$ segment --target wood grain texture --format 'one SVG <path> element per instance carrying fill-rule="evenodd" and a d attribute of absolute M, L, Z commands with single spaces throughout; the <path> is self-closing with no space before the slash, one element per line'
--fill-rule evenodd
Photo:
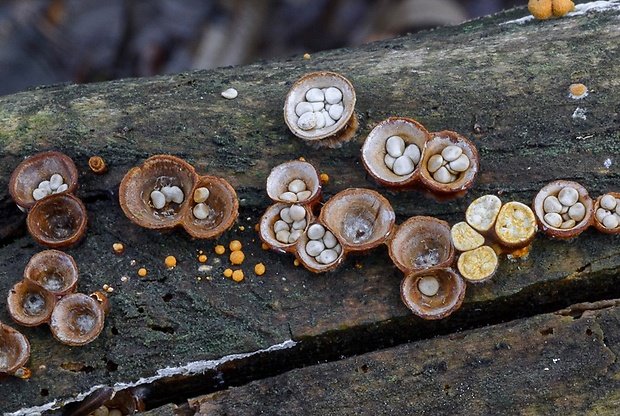
<path fill-rule="evenodd" d="M 619 188 L 620 122 L 619 11 L 594 12 L 548 21 L 508 22 L 528 14 L 524 8 L 452 27 L 355 48 L 319 53 L 306 60 L 300 56 L 238 67 L 87 85 L 55 85 L 0 98 L 0 190 L 0 260 L 0 294 L 20 279 L 29 257 L 41 250 L 25 232 L 22 215 L 14 206 L 7 191 L 8 176 L 24 157 L 46 150 L 60 150 L 73 158 L 81 174 L 78 195 L 85 201 L 89 215 L 87 237 L 80 246 L 66 250 L 76 259 L 80 272 L 79 290 L 88 293 L 107 283 L 115 288 L 104 332 L 90 345 L 73 349 L 55 342 L 47 327 L 20 329 L 32 342 L 31 380 L 3 379 L 0 406 L 10 412 L 70 399 L 99 385 L 123 387 L 157 375 L 159 369 L 261 350 L 290 339 L 314 346 L 290 360 L 306 364 L 307 356 L 333 358 L 471 326 L 540 313 L 578 301 L 620 297 L 617 284 L 620 267 L 619 239 L 590 229 L 573 241 L 555 241 L 538 234 L 528 258 L 517 262 L 502 261 L 493 281 L 468 287 L 464 307 L 442 322 L 426 323 L 413 316 L 400 301 L 399 286 L 402 275 L 391 263 L 384 246 L 360 257 L 351 257 L 335 272 L 317 276 L 293 265 L 293 257 L 262 250 L 254 226 L 270 202 L 263 188 L 271 167 L 302 156 L 331 178 L 324 188 L 325 198 L 351 186 L 379 190 L 395 207 L 398 223 L 413 215 L 432 215 L 453 223 L 462 220 L 469 201 L 486 193 L 500 194 L 502 199 L 529 203 L 542 185 L 559 178 L 579 181 L 595 196 Z M 181 230 L 164 233 L 139 228 L 124 216 L 118 204 L 117 188 L 124 174 L 152 154 L 171 153 L 187 160 L 199 173 L 223 176 L 235 187 L 240 199 L 239 222 L 216 241 L 193 240 Z M 372 127 L 388 116 L 413 116 L 431 131 L 454 130 L 469 138 L 481 153 L 481 174 L 475 187 L 462 199 L 440 203 L 417 192 L 389 192 L 370 180 L 359 159 L 361 143 Z M 357 91 L 356 110 L 360 125 L 356 138 L 338 149 L 323 150 L 308 147 L 288 131 L 282 117 L 284 97 L 293 82 L 306 73 L 328 69 L 348 77 Z M 240 285 L 222 277 L 229 258 L 213 253 L 214 245 L 240 239 L 244 245 L 246 278 Z M 87 161 L 92 154 L 102 156 L 110 166 L 102 177 L 88 172 Z M 568 85 L 583 81 L 592 92 L 580 102 L 568 97 Z M 232 85 L 240 92 L 236 100 L 225 100 L 219 93 Z M 199 271 L 198 251 L 207 253 L 209 271 Z M 122 241 L 127 249 L 121 257 L 112 253 L 112 243 Z M 253 275 L 254 263 L 264 262 L 268 271 L 261 277 Z M 167 270 L 163 258 L 175 254 L 178 266 Z M 571 117 L 578 106 L 585 109 L 586 120 Z M 0 308 L 0 321 L 12 323 L 4 308 Z M 150 270 L 144 279 L 136 275 L 139 266 Z"/>

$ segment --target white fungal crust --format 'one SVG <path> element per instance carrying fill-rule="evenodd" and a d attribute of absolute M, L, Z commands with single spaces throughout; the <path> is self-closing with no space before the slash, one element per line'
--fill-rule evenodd
<path fill-rule="evenodd" d="M 451 234 L 453 243 L 456 250 L 461 251 L 470 251 L 483 245 L 485 241 L 484 237 L 480 234 L 466 222 L 460 222 L 451 227 Z"/>
<path fill-rule="evenodd" d="M 499 213 L 502 204 L 500 198 L 494 195 L 485 195 L 478 198 L 470 204 L 466 211 L 466 221 L 470 226 L 479 232 L 485 233 L 492 229 Z"/>
<path fill-rule="evenodd" d="M 502 206 L 497 217 L 495 225 L 495 233 L 502 245 L 508 247 L 522 247 L 530 243 L 537 231 L 536 220 L 534 213 L 528 206 L 519 202 L 511 201 Z"/>
<path fill-rule="evenodd" d="M 497 268 L 498 262 L 497 254 L 495 252 L 491 247 L 484 245 L 473 250 L 463 252 L 459 257 L 457 263 L 457 267 L 461 275 L 467 280 L 471 282 L 480 282 L 488 279 L 493 276 Z"/>

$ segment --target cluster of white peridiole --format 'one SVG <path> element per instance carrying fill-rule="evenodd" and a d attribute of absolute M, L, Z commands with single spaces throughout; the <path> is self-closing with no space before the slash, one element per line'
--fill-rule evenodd
<path fill-rule="evenodd" d="M 388 138 L 385 144 L 386 152 L 387 152 L 384 158 L 384 162 L 389 169 L 393 171 L 397 175 L 402 176 L 411 174 L 415 169 L 420 160 L 421 154 L 419 147 L 414 143 L 412 143 L 407 145 L 402 137 L 396 135 Z"/>
<path fill-rule="evenodd" d="M 307 91 L 305 95 L 305 100 L 298 103 L 295 108 L 295 112 L 298 117 L 297 126 L 301 129 L 306 131 L 308 130 L 319 129 L 332 126 L 342 117 L 344 111 L 343 100 L 342 102 L 343 95 L 341 90 L 332 86 L 325 88 L 312 88 Z"/>
<path fill-rule="evenodd" d="M 302 234 L 307 225 L 306 214 L 306 210 L 300 205 L 295 204 L 282 208 L 279 213 L 279 219 L 275 221 L 273 228 L 276 239 L 280 242 L 286 244 L 291 244 L 297 241 Z"/>
<path fill-rule="evenodd" d="M 607 229 L 611 230 L 617 228 L 620 224 L 620 199 L 617 198 L 610 194 L 605 194 L 600 200 L 599 206 L 597 209 L 595 214 L 598 221 Z"/>
<path fill-rule="evenodd" d="M 60 174 L 56 173 L 51 176 L 49 180 L 45 180 L 41 181 L 36 189 L 32 192 L 33 199 L 37 201 L 49 195 L 63 192 L 68 189 L 68 184 L 64 183 L 64 178 Z"/>
<path fill-rule="evenodd" d="M 150 198 L 152 206 L 157 210 L 161 210 L 165 208 L 171 201 L 177 204 L 181 204 L 185 198 L 184 194 L 181 188 L 175 185 L 173 186 L 167 185 L 159 188 L 154 189 L 150 194 Z"/>
<path fill-rule="evenodd" d="M 200 187 L 195 190 L 193 195 L 193 199 L 196 204 L 192 210 L 194 217 L 200 220 L 205 219 L 210 215 L 210 209 L 206 202 L 210 195 L 209 189 L 205 187 Z"/>
<path fill-rule="evenodd" d="M 308 200 L 313 193 L 307 189 L 307 185 L 303 180 L 299 179 L 293 179 L 289 184 L 286 191 L 279 195 L 279 198 L 283 201 L 294 203 L 297 202 L 302 202 Z"/>
<path fill-rule="evenodd" d="M 307 254 L 315 259 L 319 264 L 330 264 L 336 261 L 342 250 L 341 246 L 333 233 L 328 230 L 321 224 L 312 224 L 307 231 L 307 235 L 309 239 L 305 246 L 305 250 Z"/>
<path fill-rule="evenodd" d="M 427 163 L 427 168 L 437 182 L 444 183 L 450 183 L 456 181 L 458 178 L 460 173 L 467 171 L 471 163 L 467 155 L 463 153 L 463 151 L 461 147 L 454 145 L 450 145 L 442 149 L 441 153 L 431 156 Z"/>
<path fill-rule="evenodd" d="M 569 185 L 560 190 L 557 196 L 553 195 L 548 196 L 543 200 L 544 222 L 553 228 L 568 229 L 573 228 L 578 223 L 584 219 L 586 215 L 586 208 L 583 203 L 579 202 L 579 194 L 577 190 Z"/>

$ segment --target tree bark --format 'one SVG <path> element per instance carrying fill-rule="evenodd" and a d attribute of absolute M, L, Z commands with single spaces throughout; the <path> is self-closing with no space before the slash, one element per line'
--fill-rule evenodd
<path fill-rule="evenodd" d="M 443 321 L 429 322 L 414 317 L 399 299 L 400 272 L 392 264 L 383 246 L 364 256 L 351 257 L 333 273 L 315 275 L 293 264 L 293 257 L 263 250 L 254 226 L 271 202 L 263 189 L 271 167 L 302 156 L 331 178 L 324 188 L 324 200 L 349 186 L 375 189 L 387 197 L 396 211 L 398 223 L 414 215 L 432 215 L 452 223 L 463 220 L 469 202 L 488 192 L 529 204 L 542 185 L 557 179 L 577 180 L 595 197 L 609 191 L 619 191 L 619 105 L 620 90 L 618 4 L 609 2 L 616 9 L 573 14 L 557 20 L 514 22 L 528 13 L 522 8 L 450 27 L 363 46 L 237 67 L 86 85 L 55 85 L 0 98 L 0 213 L 1 258 L 5 266 L 0 272 L 0 294 L 18 281 L 29 258 L 41 249 L 26 232 L 23 218 L 6 192 L 10 174 L 24 157 L 48 150 L 60 150 L 73 158 L 81 174 L 78 195 L 86 202 L 89 220 L 86 239 L 68 251 L 80 267 L 79 291 L 89 293 L 107 284 L 114 288 L 104 332 L 90 345 L 71 348 L 55 342 L 47 327 L 19 328 L 32 343 L 31 380 L 3 379 L 0 407 L 8 412 L 60 405 L 105 384 L 119 390 L 135 385 L 150 408 L 322 361 L 393 347 L 385 352 L 372 353 L 373 367 L 383 365 L 385 380 L 369 385 L 374 394 L 388 388 L 385 382 L 428 367 L 449 360 L 429 353 L 416 363 L 402 362 L 398 372 L 389 361 L 401 349 L 412 355 L 428 342 L 422 339 L 513 319 L 531 317 L 509 343 L 520 348 L 500 348 L 503 360 L 488 360 L 475 371 L 497 373 L 522 367 L 522 355 L 541 365 L 544 357 L 568 361 L 566 349 L 541 358 L 541 349 L 526 350 L 529 335 L 568 317 L 541 314 L 566 307 L 572 303 L 620 297 L 617 283 L 620 261 L 618 238 L 590 229 L 572 241 L 557 241 L 538 233 L 528 258 L 517 261 L 502 260 L 492 281 L 468 287 L 463 307 Z M 190 162 L 199 173 L 224 177 L 235 187 L 241 203 L 238 223 L 216 240 L 193 240 L 181 230 L 163 233 L 138 227 L 125 217 L 118 204 L 118 186 L 126 171 L 158 153 L 174 154 Z M 471 139 L 481 154 L 481 171 L 476 185 L 461 199 L 440 203 L 417 192 L 389 192 L 371 179 L 360 162 L 360 146 L 374 125 L 390 116 L 414 117 L 430 131 L 453 130 Z M 281 116 L 284 99 L 292 83 L 306 73 L 329 69 L 349 78 L 357 92 L 356 113 L 360 124 L 355 139 L 336 149 L 312 149 L 290 133 Z M 245 280 L 239 284 L 223 277 L 222 271 L 230 266 L 227 255 L 215 255 L 215 244 L 227 244 L 235 238 L 243 242 Z M 365 392 L 358 377 L 367 377 L 371 369 L 320 387 L 339 390 L 351 400 Z M 436 377 L 435 381 L 450 386 L 441 403 L 454 399 L 453 409 L 473 409 L 476 395 L 455 395 L 458 386 Z M 511 395 L 512 406 L 541 409 L 550 396 L 529 397 Z M 434 347 L 457 360 L 462 348 L 450 334 Z M 109 171 L 100 177 L 89 172 L 86 161 L 95 154 L 108 161 Z M 591 94 L 579 101 L 568 97 L 568 86 L 576 81 L 588 85 Z M 550 374 L 537 368 L 527 383 L 544 388 Z M 575 349 L 592 347 L 592 336 L 569 340 Z M 240 92 L 235 100 L 225 100 L 219 93 L 231 86 Z M 175 255 L 179 264 L 171 270 L 163 264 L 166 255 Z M 120 257 L 111 251 L 113 242 L 124 242 L 126 250 Z M 560 343 L 571 337 L 571 328 L 553 333 Z M 266 265 L 267 273 L 257 277 L 252 270 L 258 261 Z M 209 257 L 205 271 L 196 258 L 201 250 Z M 0 309 L 0 320 L 15 327 L 4 307 Z M 570 374 L 588 386 L 590 375 L 574 372 Z M 340 364 L 352 371 L 361 361 L 353 359 Z M 490 401 L 499 398 L 501 391 L 485 391 Z M 137 277 L 138 267 L 148 268 L 147 277 Z M 350 413 L 365 412 L 351 401 Z M 585 118 L 574 116 L 577 107 L 585 110 Z M 451 364 L 438 369 L 451 377 Z M 205 376 L 196 378 L 191 368 L 199 368 Z M 455 377 L 466 377 L 464 370 L 455 369 Z M 487 333 L 474 329 L 472 339 Z M 486 354 L 491 354 L 492 341 L 486 342 Z M 310 369 L 308 382 L 319 376 Z M 320 396 L 324 391 L 317 387 L 311 394 Z"/>

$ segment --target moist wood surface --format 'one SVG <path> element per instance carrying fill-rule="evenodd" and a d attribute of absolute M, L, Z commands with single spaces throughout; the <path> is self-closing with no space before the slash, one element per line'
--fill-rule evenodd
<path fill-rule="evenodd" d="M 528 258 L 514 263 L 503 259 L 493 281 L 469 287 L 463 308 L 441 322 L 424 322 L 413 316 L 400 301 L 399 286 L 402 275 L 391 263 L 384 247 L 347 261 L 332 274 L 314 275 L 293 264 L 293 257 L 262 250 L 254 226 L 270 203 L 263 186 L 272 166 L 302 156 L 331 178 L 324 188 L 325 199 L 347 187 L 364 187 L 378 190 L 392 202 L 399 223 L 414 215 L 432 215 L 453 223 L 462 220 L 470 201 L 488 192 L 529 204 L 540 187 L 556 178 L 576 180 L 587 187 L 593 197 L 619 188 L 620 122 L 619 11 L 596 12 L 543 22 L 505 23 L 528 14 L 522 9 L 452 27 L 361 47 L 238 67 L 87 85 L 56 85 L 0 98 L 0 258 L 5 266 L 0 271 L 0 294 L 18 281 L 29 258 L 42 249 L 26 234 L 23 215 L 14 206 L 7 191 L 8 177 L 23 158 L 45 150 L 60 150 L 73 158 L 81 174 L 78 195 L 85 201 L 89 216 L 87 238 L 78 246 L 69 250 L 80 270 L 79 290 L 88 293 L 107 284 L 113 287 L 111 310 L 100 338 L 85 347 L 71 348 L 55 342 L 47 327 L 19 328 L 32 342 L 31 380 L 3 379 L 0 407 L 8 413 L 71 399 L 99 385 L 122 387 L 157 375 L 160 369 L 265 349 L 290 339 L 300 341 L 283 363 L 272 363 L 271 372 L 354 354 L 492 322 L 530 316 L 581 301 L 620 297 L 617 283 L 620 260 L 619 239 L 590 229 L 573 241 L 555 241 L 538 234 Z M 199 173 L 223 176 L 234 186 L 240 199 L 240 217 L 234 227 L 216 240 L 193 240 L 181 230 L 164 233 L 139 228 L 125 217 L 118 204 L 117 188 L 125 172 L 157 153 L 169 153 L 186 159 Z M 481 154 L 481 173 L 475 187 L 462 199 L 440 203 L 417 192 L 388 192 L 368 177 L 359 159 L 361 143 L 373 126 L 388 116 L 413 116 L 431 131 L 454 130 L 471 139 Z M 290 134 L 282 118 L 283 99 L 294 81 L 306 73 L 329 69 L 349 78 L 357 92 L 356 112 L 361 124 L 355 139 L 337 149 L 313 149 Z M 245 280 L 239 284 L 221 276 L 229 264 L 227 255 L 215 255 L 213 247 L 237 239 L 243 243 Z M 92 154 L 102 156 L 110 166 L 102 177 L 88 172 L 87 161 Z M 569 97 L 567 88 L 572 82 L 584 82 L 592 92 L 580 102 Z M 503 372 L 505 364 L 520 365 L 516 357 L 484 367 Z M 236 100 L 225 100 L 219 92 L 233 86 L 240 92 Z M 543 389 L 547 372 L 537 372 L 528 380 Z M 199 272 L 198 251 L 207 253 L 209 270 Z M 252 272 L 256 262 L 265 263 L 268 272 L 259 277 Z M 167 270 L 163 258 L 175 254 L 179 265 Z M 123 256 L 112 253 L 113 242 L 126 244 Z M 159 382 L 158 399 L 166 401 L 165 378 Z M 452 357 L 460 354 L 456 342 L 444 347 Z M 0 307 L 0 321 L 13 324 L 4 308 Z M 578 107 L 585 110 L 585 119 L 572 116 Z M 148 268 L 147 277 L 137 277 L 138 267 Z M 475 403 L 476 396 L 463 395 L 461 399 Z M 503 356 L 510 357 L 512 349 L 501 349 Z"/>

